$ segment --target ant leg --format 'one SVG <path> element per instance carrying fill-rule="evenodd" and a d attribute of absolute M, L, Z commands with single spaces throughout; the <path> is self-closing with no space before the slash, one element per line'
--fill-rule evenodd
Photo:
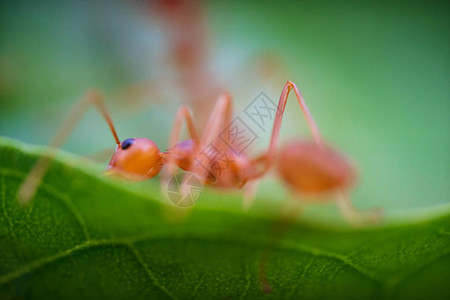
<path fill-rule="evenodd" d="M 169 149 L 175 146 L 178 141 L 181 134 L 182 121 L 185 120 L 190 138 L 194 141 L 194 147 L 195 149 L 199 147 L 200 139 L 194 124 L 192 115 L 190 111 L 187 106 L 181 106 L 178 110 L 172 130 L 170 134 L 169 143 Z M 167 155 L 166 161 L 167 165 L 165 169 L 162 173 L 161 182 L 163 188 L 166 187 L 168 182 L 175 172 L 175 164 L 174 166 L 175 159 L 171 155 Z"/>
<path fill-rule="evenodd" d="M 114 153 L 115 152 L 114 149 L 108 148 L 104 148 L 106 149 L 101 150 L 86 154 L 85 157 L 88 159 L 99 163 L 104 162 L 108 160 L 110 160 Z"/>
<path fill-rule="evenodd" d="M 201 141 L 202 145 L 206 145 L 215 140 L 219 137 L 221 131 L 231 122 L 233 105 L 231 95 L 227 93 L 224 93 L 219 96 L 207 122 L 205 129 L 202 135 L 202 139 Z"/>
<path fill-rule="evenodd" d="M 275 155 L 278 142 L 281 124 L 290 90 L 293 90 L 297 98 L 298 102 L 316 143 L 319 148 L 323 148 L 323 140 L 320 131 L 309 110 L 297 86 L 293 82 L 289 81 L 285 84 L 280 97 L 274 122 L 270 141 L 267 152 L 251 161 L 252 165 L 257 165 L 263 162 L 263 166 L 261 170 L 252 175 L 252 178 L 258 178 L 264 175 L 269 169 L 273 162 Z"/>
<path fill-rule="evenodd" d="M 180 134 L 182 123 L 182 119 L 186 119 L 185 120 L 189 134 L 189 135 L 194 141 L 197 145 L 200 141 L 199 137 L 194 124 L 192 115 L 190 111 L 186 106 L 181 106 L 178 110 L 177 114 L 172 131 L 171 131 L 169 143 L 169 147 L 172 147 L 178 142 Z"/>
<path fill-rule="evenodd" d="M 346 191 L 342 191 L 337 194 L 336 199 L 337 205 L 343 216 L 348 222 L 354 226 L 360 226 L 368 224 L 375 224 L 379 222 L 382 216 L 382 212 L 381 209 L 374 209 L 364 212 L 359 211 L 352 203 Z"/>
<path fill-rule="evenodd" d="M 218 180 L 216 176 L 220 176 L 221 172 L 220 170 L 217 175 L 214 170 L 218 169 L 223 170 L 220 164 L 220 159 L 224 156 L 227 163 L 227 168 L 229 167 L 228 163 L 232 163 L 232 160 L 228 160 L 228 155 L 229 151 L 228 146 L 225 142 L 221 140 L 220 135 L 227 125 L 231 123 L 233 112 L 233 104 L 231 95 L 227 93 L 224 93 L 219 96 L 209 117 L 201 138 L 201 145 L 203 148 L 198 150 L 194 155 L 196 163 L 193 167 L 194 172 L 197 174 L 202 174 L 202 180 L 206 184 L 212 184 Z M 205 153 L 206 158 L 204 163 L 202 163 L 203 159 L 198 157 L 202 152 Z"/>
<path fill-rule="evenodd" d="M 243 209 L 245 210 L 249 210 L 253 204 L 253 203 L 255 199 L 257 188 L 259 183 L 257 180 L 253 180 L 249 182 L 244 186 L 244 194 L 243 199 L 244 197 L 243 204 Z"/>
<path fill-rule="evenodd" d="M 216 139 L 218 137 L 218 133 L 223 127 L 223 123 L 227 120 L 231 119 L 232 108 L 231 105 L 231 97 L 227 94 L 223 94 L 218 99 L 208 121 L 206 128 L 202 135 L 201 139 L 199 138 L 194 126 L 192 116 L 190 115 L 189 110 L 185 107 L 180 108 L 177 115 L 174 126 L 171 133 L 170 142 L 170 146 L 173 147 L 179 139 L 181 129 L 182 119 L 184 118 L 187 124 L 189 133 L 195 144 L 193 156 L 195 156 L 201 151 L 200 147 L 205 145 L 212 140 Z M 163 191 L 167 189 L 169 180 L 171 179 L 175 172 L 174 158 L 167 154 L 167 166 L 162 175 L 161 186 Z M 195 172 L 195 168 L 191 167 L 192 171 Z"/>
<path fill-rule="evenodd" d="M 102 96 L 99 92 L 92 90 L 87 93 L 84 97 L 77 102 L 63 121 L 59 129 L 51 141 L 47 150 L 37 161 L 21 185 L 18 192 L 18 199 L 21 204 L 25 205 L 29 203 L 47 170 L 51 163 L 52 159 L 56 154 L 56 149 L 61 147 L 85 112 L 90 105 L 94 105 L 99 111 L 106 121 L 112 133 L 117 145 L 121 146 L 111 118 L 108 112 Z"/>
<path fill-rule="evenodd" d="M 278 106 L 278 113 L 275 119 L 271 138 L 271 142 L 269 147 L 269 151 L 271 151 L 270 147 L 272 147 L 272 152 L 274 152 L 278 140 L 280 128 L 281 126 L 282 116 L 284 112 L 288 97 L 290 91 L 293 90 L 295 94 L 301 109 L 309 127 L 312 133 L 314 139 L 317 145 L 321 148 L 323 147 L 323 143 L 320 131 L 301 94 L 298 88 L 294 82 L 288 81 L 285 85 L 281 94 Z"/>

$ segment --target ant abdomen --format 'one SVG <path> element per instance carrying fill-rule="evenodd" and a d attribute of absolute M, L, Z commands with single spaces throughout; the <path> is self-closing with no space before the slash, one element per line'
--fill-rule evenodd
<path fill-rule="evenodd" d="M 284 145 L 280 150 L 277 157 L 277 169 L 284 182 L 296 193 L 313 195 L 316 194 L 322 194 L 348 188 L 353 182 L 355 178 L 355 170 L 348 160 L 331 148 L 326 146 L 320 147 L 312 141 L 294 141 Z"/>

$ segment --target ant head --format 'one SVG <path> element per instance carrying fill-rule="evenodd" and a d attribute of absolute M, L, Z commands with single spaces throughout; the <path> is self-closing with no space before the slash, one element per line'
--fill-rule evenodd
<path fill-rule="evenodd" d="M 130 138 L 123 141 L 118 145 L 114 154 L 111 159 L 107 169 L 107 174 L 117 174 L 124 178 L 136 181 L 148 179 L 158 174 L 162 166 L 162 154 L 154 142 L 145 138 Z"/>

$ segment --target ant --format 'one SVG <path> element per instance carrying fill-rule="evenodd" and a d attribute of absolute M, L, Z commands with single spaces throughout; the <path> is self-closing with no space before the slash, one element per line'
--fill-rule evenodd
<path fill-rule="evenodd" d="M 63 122 L 62 126 L 50 144 L 46 154 L 40 157 L 19 189 L 18 198 L 23 205 L 29 203 L 51 162 L 51 158 L 56 154 L 54 149 L 61 146 L 77 122 L 90 105 L 94 105 L 100 112 L 108 124 L 117 145 L 114 153 L 107 167 L 107 174 L 115 174 L 132 181 L 138 181 L 153 178 L 162 171 L 163 166 L 168 165 L 161 179 L 163 188 L 174 172 L 174 165 L 183 170 L 195 174 L 203 184 L 229 189 L 234 188 L 244 188 L 248 190 L 250 185 L 263 176 L 275 165 L 279 176 L 295 196 L 331 194 L 335 195 L 340 211 L 349 222 L 355 225 L 360 225 L 367 221 L 374 223 L 380 219 L 380 211 L 376 210 L 361 212 L 354 208 L 348 196 L 348 191 L 355 180 L 355 169 L 346 158 L 330 146 L 325 144 L 318 128 L 296 84 L 288 80 L 281 93 L 267 151 L 253 159 L 248 158 L 244 153 L 236 153 L 227 146 L 227 140 L 219 137 L 220 133 L 231 123 L 233 111 L 231 96 L 226 92 L 217 99 L 201 137 L 195 128 L 192 114 L 186 105 L 179 108 L 170 137 L 169 146 L 166 152 L 161 152 L 152 140 L 145 138 L 131 138 L 120 141 L 101 94 L 92 90 L 78 102 Z M 293 141 L 277 149 L 281 124 L 290 91 L 294 92 L 314 140 L 299 140 Z M 274 225 L 266 248 L 261 257 L 259 273 L 263 293 L 270 292 L 271 286 L 265 274 L 271 250 L 288 228 L 288 223 L 283 221 Z M 227 156 L 227 168 L 217 168 L 220 158 L 217 154 L 204 165 L 196 162 L 201 152 L 209 144 Z M 190 140 L 179 141 L 183 120 L 186 124 Z"/>
<path fill-rule="evenodd" d="M 51 162 L 51 158 L 55 153 L 54 148 L 59 148 L 90 105 L 95 106 L 107 122 L 117 145 L 107 168 L 107 174 L 115 174 L 132 181 L 146 180 L 155 177 L 162 169 L 163 165 L 169 165 L 162 177 L 162 182 L 167 182 L 174 171 L 174 165 L 181 169 L 195 174 L 203 184 L 229 189 L 234 188 L 243 188 L 249 182 L 254 182 L 265 175 L 274 164 L 280 177 L 295 196 L 314 195 L 335 194 L 338 205 L 343 215 L 350 223 L 360 224 L 368 219 L 376 222 L 378 214 L 371 211 L 369 215 L 357 211 L 352 205 L 347 194 L 355 179 L 355 169 L 349 161 L 330 146 L 325 144 L 318 128 L 297 86 L 289 80 L 282 90 L 268 148 L 265 153 L 252 159 L 248 158 L 244 153 L 234 153 L 226 144 L 226 140 L 219 138 L 220 133 L 232 122 L 233 104 L 231 96 L 227 93 L 220 95 L 215 104 L 203 133 L 199 135 L 194 125 L 193 117 L 188 107 L 183 106 L 178 110 L 170 137 L 169 147 L 166 152 L 161 152 L 152 140 L 145 138 L 130 138 L 120 142 L 111 118 L 108 112 L 102 95 L 96 91 L 91 91 L 79 101 L 68 115 L 52 141 L 47 154 L 42 156 L 34 166 L 21 186 L 18 195 L 19 201 L 26 204 L 30 201 Z M 290 90 L 294 92 L 304 116 L 313 136 L 313 140 L 299 140 L 288 143 L 277 151 L 277 147 L 282 119 Z M 227 168 L 216 168 L 219 163 L 218 156 L 208 161 L 206 165 L 197 163 L 200 152 L 209 144 L 227 156 Z M 179 138 L 183 120 L 185 121 L 190 139 L 179 142 Z"/>

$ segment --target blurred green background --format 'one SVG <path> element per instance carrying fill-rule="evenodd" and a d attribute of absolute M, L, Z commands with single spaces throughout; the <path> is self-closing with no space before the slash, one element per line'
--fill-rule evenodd
<path fill-rule="evenodd" d="M 359 181 L 351 197 L 359 208 L 382 207 L 389 213 L 426 209 L 450 202 L 450 65 L 449 10 L 446 2 L 405 1 L 401 2 L 379 1 L 368 4 L 357 1 L 215 1 L 204 3 L 202 9 L 209 54 L 205 61 L 214 76 L 235 98 L 238 113 L 263 90 L 275 103 L 286 80 L 292 80 L 298 84 L 326 139 L 354 159 L 358 166 Z M 162 93 L 149 88 L 136 96 L 124 95 L 118 92 L 137 83 L 170 80 L 178 76 L 178 71 L 170 62 L 166 24 L 151 5 L 138 1 L 23 1 L 19 2 L 3 1 L 0 5 L 0 134 L 34 144 L 47 144 L 64 116 L 87 88 L 96 87 L 107 95 L 108 104 L 121 139 L 144 136 L 153 139 L 162 150 L 167 146 L 168 136 L 178 106 L 184 102 L 184 95 L 177 86 L 162 91 L 163 102 L 154 95 Z M 87 155 L 107 148 L 114 149 L 114 144 L 106 125 L 95 111 L 91 109 L 63 148 L 78 155 Z M 294 96 L 288 106 L 282 132 L 283 139 L 309 135 Z M 273 175 L 260 185 L 259 196 L 271 200 L 283 200 L 288 194 Z M 277 71 L 262 79 L 253 61 L 267 53 L 276 58 Z M 252 152 L 264 149 L 268 134 L 258 133 L 261 137 Z"/>

